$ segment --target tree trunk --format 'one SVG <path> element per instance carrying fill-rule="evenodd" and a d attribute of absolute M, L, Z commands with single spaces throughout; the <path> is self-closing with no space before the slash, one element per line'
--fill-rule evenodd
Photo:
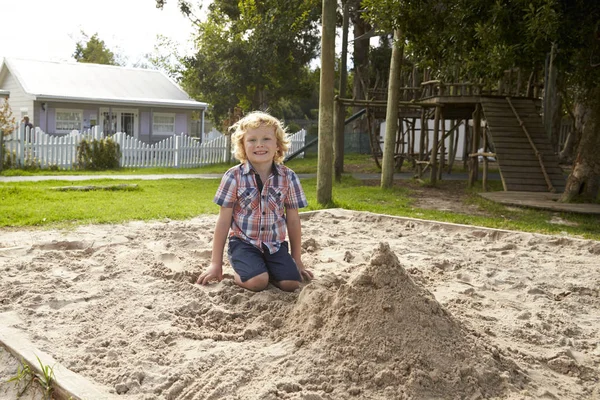
<path fill-rule="evenodd" d="M 552 102 L 551 103 L 551 110 L 550 108 L 551 116 L 550 122 L 551 124 L 551 133 L 550 140 L 555 151 L 559 150 L 560 131 L 563 113 L 562 114 L 563 104 L 563 100 L 560 94 L 556 93 Z"/>
<path fill-rule="evenodd" d="M 574 150 L 577 148 L 581 137 L 581 133 L 583 129 L 583 122 L 587 117 L 586 115 L 590 110 L 581 103 L 575 103 L 572 117 L 573 119 L 573 127 L 567 138 L 559 155 L 560 162 L 572 162 Z"/>
<path fill-rule="evenodd" d="M 345 112 L 346 108 L 342 105 L 336 103 L 334 110 L 334 169 L 336 182 L 341 182 L 343 170 L 344 162 L 345 123 Z M 347 54 L 348 36 L 349 14 L 349 4 L 346 0 L 343 4 L 342 46 L 339 76 L 339 98 L 346 98 L 347 74 Z"/>
<path fill-rule="evenodd" d="M 398 127 L 398 100 L 400 81 L 400 71 L 402 63 L 403 53 L 404 48 L 403 43 L 402 34 L 398 28 L 394 32 L 394 40 L 393 44 L 389 76 L 387 105 L 386 114 L 386 125 L 382 166 L 381 185 L 382 188 L 389 188 L 393 186 L 394 160 L 394 154 L 396 138 L 396 134 Z"/>
<path fill-rule="evenodd" d="M 369 87 L 369 57 L 370 39 L 363 39 L 353 41 L 354 48 L 353 55 L 354 72 L 353 83 L 353 99 L 367 99 L 367 91 Z M 358 0 L 351 17 L 353 25 L 353 36 L 356 38 L 368 32 L 372 27 L 362 19 L 363 13 L 357 12 L 360 8 L 360 2 Z M 354 131 L 363 132 L 367 132 L 367 127 L 366 118 L 359 118 L 353 125 Z M 355 106 L 353 109 L 353 114 L 359 112 L 364 106 Z"/>
<path fill-rule="evenodd" d="M 562 202 L 570 202 L 575 200 L 594 201 L 597 199 L 600 182 L 600 99 L 600 88 L 596 88 L 587 97 L 591 102 L 585 105 L 586 110 L 583 114 L 581 137 L 577 150 L 577 154 L 572 171 L 567 180 L 565 191 L 559 201 Z"/>
<path fill-rule="evenodd" d="M 333 120 L 335 73 L 335 40 L 336 8 L 337 4 L 336 0 L 323 0 L 322 9 L 322 20 L 321 59 L 320 91 L 319 104 L 318 140 L 317 202 L 322 205 L 328 205 L 332 200 L 333 168 Z"/>
<path fill-rule="evenodd" d="M 266 92 L 264 88 L 264 86 L 260 85 L 256 87 L 254 92 L 252 104 L 253 110 L 267 110 L 268 108 L 268 104 L 266 100 Z"/>

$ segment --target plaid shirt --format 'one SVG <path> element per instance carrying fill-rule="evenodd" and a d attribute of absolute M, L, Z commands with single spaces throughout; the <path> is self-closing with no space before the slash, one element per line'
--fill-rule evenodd
<path fill-rule="evenodd" d="M 266 245 L 271 254 L 277 252 L 286 236 L 286 221 L 284 213 L 285 209 L 299 209 L 307 206 L 307 201 L 298 177 L 292 170 L 281 164 L 274 164 L 272 172 L 267 181 L 263 183 L 263 189 L 259 194 L 254 168 L 247 162 L 231 168 L 224 175 L 213 201 L 220 206 L 227 208 L 233 208 L 233 214 L 230 235 L 237 237 L 253 245 L 262 250 L 262 244 Z"/>

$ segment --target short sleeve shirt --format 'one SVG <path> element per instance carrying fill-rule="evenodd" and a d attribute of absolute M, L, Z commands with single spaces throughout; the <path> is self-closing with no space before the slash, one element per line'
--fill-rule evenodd
<path fill-rule="evenodd" d="M 307 201 L 298 177 L 292 170 L 281 164 L 274 164 L 271 175 L 263 185 L 262 191 L 259 191 L 255 173 L 250 163 L 246 162 L 231 168 L 224 175 L 213 201 L 220 206 L 227 208 L 233 208 L 233 213 L 230 236 L 235 236 L 255 246 L 262 251 L 263 243 L 271 253 L 277 252 L 286 237 L 286 228 L 285 209 L 299 209 L 307 206 Z"/>

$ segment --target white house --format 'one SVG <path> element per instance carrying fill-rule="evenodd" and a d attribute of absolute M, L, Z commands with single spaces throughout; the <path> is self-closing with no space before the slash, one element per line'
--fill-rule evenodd
<path fill-rule="evenodd" d="M 179 86 L 160 71 L 153 70 L 84 63 L 58 62 L 5 58 L 0 66 L 0 93 L 10 93 L 8 100 L 14 115 L 20 121 L 26 114 L 35 126 L 52 135 L 63 135 L 75 130 L 82 131 L 98 125 L 104 136 L 123 131 L 147 143 L 153 143 L 175 134 L 185 133 L 191 136 L 204 136 L 204 121 L 207 104 L 193 100 Z M 192 132 L 192 126 L 200 126 L 199 132 Z M 193 117 L 199 119 L 199 123 L 192 124 Z"/>

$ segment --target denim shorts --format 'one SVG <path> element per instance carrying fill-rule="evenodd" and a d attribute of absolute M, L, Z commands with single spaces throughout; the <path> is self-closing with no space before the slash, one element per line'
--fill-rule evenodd
<path fill-rule="evenodd" d="M 266 246 L 263 245 L 263 252 L 254 246 L 236 237 L 229 238 L 228 257 L 234 271 L 239 275 L 242 283 L 265 272 L 269 273 L 269 279 L 277 282 L 289 280 L 294 281 L 301 281 L 301 277 L 295 262 L 289 253 L 288 245 L 287 241 L 282 242 L 279 250 L 275 254 L 270 254 Z"/>

